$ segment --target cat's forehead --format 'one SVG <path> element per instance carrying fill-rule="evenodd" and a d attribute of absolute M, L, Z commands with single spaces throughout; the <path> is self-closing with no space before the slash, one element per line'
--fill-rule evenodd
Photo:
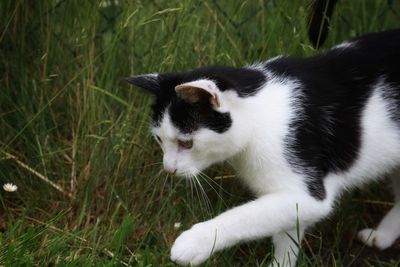
<path fill-rule="evenodd" d="M 192 135 L 196 132 L 202 129 L 207 129 L 217 133 L 222 133 L 228 130 L 232 124 L 232 119 L 229 112 L 223 112 L 223 113 L 213 110 L 210 106 L 206 106 L 199 104 L 191 104 L 187 103 L 181 99 L 175 98 L 167 105 L 163 111 L 157 111 L 161 114 L 155 119 L 153 117 L 152 129 L 153 133 L 171 138 L 175 138 L 179 136 L 184 138 Z"/>
<path fill-rule="evenodd" d="M 232 120 L 230 112 L 220 112 L 215 110 L 209 105 L 198 103 L 192 104 L 188 103 L 176 96 L 170 99 L 170 101 L 162 110 L 158 109 L 158 111 L 153 105 L 153 128 L 157 129 L 167 136 L 190 135 L 199 130 L 205 128 L 213 131 L 217 133 L 222 133 L 228 130 L 232 124 Z"/>
<path fill-rule="evenodd" d="M 171 139 L 176 139 L 177 137 L 182 135 L 178 128 L 174 126 L 171 122 L 171 120 L 169 114 L 167 114 L 169 113 L 165 114 L 160 122 L 156 124 L 154 124 L 153 122 L 151 132 L 152 130 L 153 135 L 157 135 L 164 138 Z"/>

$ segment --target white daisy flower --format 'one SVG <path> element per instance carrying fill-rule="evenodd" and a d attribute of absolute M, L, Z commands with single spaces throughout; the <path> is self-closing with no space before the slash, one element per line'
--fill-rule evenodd
<path fill-rule="evenodd" d="M 3 189 L 8 192 L 13 192 L 17 191 L 18 187 L 15 185 L 11 183 L 7 183 L 3 185 Z"/>
<path fill-rule="evenodd" d="M 174 225 L 175 230 L 176 229 L 179 229 L 181 226 L 182 225 L 181 222 L 176 222 Z"/>

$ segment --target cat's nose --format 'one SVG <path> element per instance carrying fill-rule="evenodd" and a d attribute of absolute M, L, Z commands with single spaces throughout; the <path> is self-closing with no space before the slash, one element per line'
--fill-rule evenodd
<path fill-rule="evenodd" d="M 176 155 L 172 153 L 165 153 L 163 157 L 163 165 L 164 169 L 167 173 L 171 175 L 175 175 L 177 171 L 177 166 Z"/>
<path fill-rule="evenodd" d="M 176 168 L 170 167 L 166 167 L 165 165 L 164 169 L 167 173 L 171 175 L 175 175 L 177 170 Z"/>

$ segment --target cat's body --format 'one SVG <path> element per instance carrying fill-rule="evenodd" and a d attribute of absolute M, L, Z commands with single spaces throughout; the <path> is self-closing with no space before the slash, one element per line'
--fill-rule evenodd
<path fill-rule="evenodd" d="M 275 262 L 283 266 L 294 266 L 298 249 L 296 242 L 300 243 L 305 229 L 325 217 L 332 211 L 335 201 L 344 190 L 382 177 L 400 167 L 400 55 L 400 29 L 387 32 L 367 35 L 342 44 L 320 55 L 308 58 L 277 57 L 266 62 L 240 69 L 221 67 L 207 67 L 183 73 L 155 74 L 129 78 L 130 82 L 152 92 L 156 97 L 153 121 L 153 131 L 164 151 L 164 168 L 171 173 L 190 178 L 214 163 L 229 160 L 244 182 L 259 197 L 253 201 L 225 212 L 213 219 L 196 225 L 178 237 L 171 251 L 171 258 L 181 264 L 200 264 L 214 252 L 244 241 L 272 236 L 275 247 Z M 400 234 L 400 177 L 394 177 L 393 186 L 396 197 L 396 204 L 375 231 L 367 228 L 359 233 L 360 239 L 369 245 L 383 249 L 391 245 Z"/>

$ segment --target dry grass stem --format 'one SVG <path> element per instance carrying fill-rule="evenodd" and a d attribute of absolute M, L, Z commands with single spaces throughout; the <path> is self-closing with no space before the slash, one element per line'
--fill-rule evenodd
<path fill-rule="evenodd" d="M 40 179 L 58 191 L 64 195 L 69 198 L 72 198 L 72 194 L 68 192 L 67 192 L 60 186 L 53 182 L 47 177 L 37 171 L 21 161 L 15 156 L 7 152 L 3 151 L 4 154 L 10 159 L 11 159 L 15 162 L 21 167 L 33 174 Z"/>

